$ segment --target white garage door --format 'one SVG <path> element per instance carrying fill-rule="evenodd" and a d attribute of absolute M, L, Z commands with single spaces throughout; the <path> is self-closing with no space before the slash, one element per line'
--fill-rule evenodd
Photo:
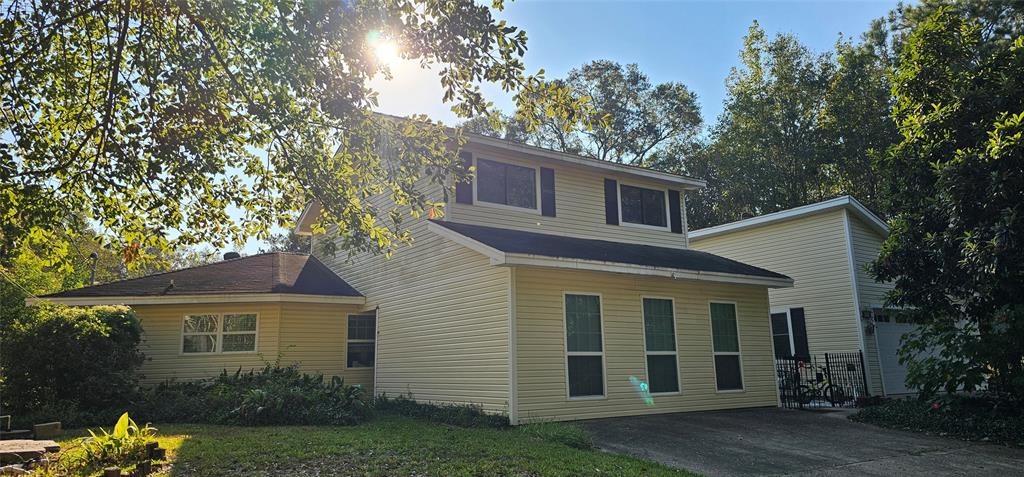
<path fill-rule="evenodd" d="M 916 392 L 906 387 L 905 381 L 907 373 L 906 367 L 899 363 L 898 351 L 902 335 L 915 329 L 916 325 L 903 323 L 877 322 L 875 331 L 877 340 L 880 364 L 882 368 L 884 387 L 886 394 L 902 394 Z"/>

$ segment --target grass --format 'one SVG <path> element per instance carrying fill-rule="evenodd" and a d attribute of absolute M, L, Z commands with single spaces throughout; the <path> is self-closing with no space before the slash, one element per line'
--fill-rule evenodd
<path fill-rule="evenodd" d="M 161 446 L 167 449 L 173 467 L 171 476 L 269 475 L 397 475 L 420 476 L 438 475 L 595 476 L 659 475 L 688 476 L 692 474 L 634 458 L 600 452 L 589 447 L 589 439 L 582 429 L 572 424 L 546 423 L 507 429 L 461 428 L 398 416 L 384 416 L 359 426 L 336 427 L 285 426 L 273 427 L 245 427 L 202 425 L 158 425 Z"/>

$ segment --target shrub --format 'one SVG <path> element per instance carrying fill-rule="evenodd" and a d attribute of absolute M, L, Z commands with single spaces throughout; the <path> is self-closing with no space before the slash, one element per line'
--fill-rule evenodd
<path fill-rule="evenodd" d="M 463 427 L 481 427 L 502 428 L 510 426 L 508 417 L 502 414 L 487 413 L 479 405 L 445 404 L 421 403 L 403 395 L 393 398 L 382 395 L 374 400 L 374 408 L 379 411 Z"/>
<path fill-rule="evenodd" d="M 948 396 L 943 399 L 930 401 L 914 399 L 892 400 L 877 406 L 866 407 L 849 418 L 853 420 L 893 428 L 944 435 L 966 440 L 981 440 L 1020 446 L 1024 446 L 1024 411 L 1020 406 L 986 396 Z"/>
<path fill-rule="evenodd" d="M 4 320 L 0 335 L 3 345 L 0 349 L 0 365 L 3 371 L 2 407 L 20 423 L 31 423 L 28 419 L 44 420 L 59 419 L 69 425 L 92 424 L 84 421 L 96 413 L 110 410 L 111 404 L 128 401 L 137 388 L 136 369 L 144 359 L 138 348 L 142 331 L 138 318 L 129 308 L 121 306 L 102 306 L 81 308 L 50 304 L 23 308 L 12 320 Z"/>
<path fill-rule="evenodd" d="M 347 385 L 340 379 L 325 380 L 323 375 L 301 374 L 296 367 L 284 367 L 268 364 L 264 369 L 246 372 L 224 373 L 212 379 L 189 382 L 167 382 L 143 391 L 139 400 L 135 405 L 135 413 L 153 422 L 181 422 L 252 426 L 288 424 L 299 425 L 348 425 L 358 423 L 366 418 L 368 410 L 360 388 Z"/>

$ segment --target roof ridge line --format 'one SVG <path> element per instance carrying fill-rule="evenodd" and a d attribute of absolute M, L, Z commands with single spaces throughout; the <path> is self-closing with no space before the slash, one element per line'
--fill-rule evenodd
<path fill-rule="evenodd" d="M 224 259 L 208 263 L 193 266 L 153 273 L 138 277 L 120 279 L 102 283 L 92 284 L 83 287 L 73 288 L 71 290 L 81 290 L 101 286 L 157 277 L 168 274 L 188 270 L 192 270 L 235 261 L 254 258 L 260 256 L 282 252 L 269 251 L 230 259 Z"/>

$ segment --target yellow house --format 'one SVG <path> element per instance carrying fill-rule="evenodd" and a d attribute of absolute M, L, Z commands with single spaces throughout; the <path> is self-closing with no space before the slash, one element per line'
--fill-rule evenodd
<path fill-rule="evenodd" d="M 885 295 L 894 286 L 890 283 L 877 283 L 869 276 L 865 267 L 878 256 L 882 243 L 888 235 L 888 225 L 853 197 L 843 197 L 690 232 L 690 243 L 694 248 L 784 273 L 797 281 L 794 287 L 769 291 L 776 355 L 804 355 L 819 356 L 824 353 L 863 352 L 869 393 L 879 395 L 905 394 L 912 391 L 905 386 L 906 367 L 898 362 L 897 349 L 902 335 L 914 328 L 912 324 L 900 322 L 900 318 L 884 310 Z"/>
<path fill-rule="evenodd" d="M 228 370 L 261 368 L 278 360 L 283 364 L 299 363 L 304 371 L 340 377 L 347 383 L 372 389 L 375 315 L 363 296 L 313 256 L 275 252 L 226 260 L 202 266 L 61 292 L 40 297 L 45 300 L 72 305 L 126 304 L 132 307 L 141 320 L 144 334 L 141 348 L 146 358 L 140 369 L 143 383 L 154 384 L 168 380 L 187 380 L 211 377 Z"/>
<path fill-rule="evenodd" d="M 447 205 L 443 220 L 415 220 L 409 224 L 415 242 L 387 258 L 371 254 L 319 258 L 366 296 L 367 306 L 378 311 L 374 389 L 378 393 L 410 395 L 421 401 L 478 404 L 491 411 L 507 413 L 513 423 L 544 419 L 566 420 L 641 414 L 778 405 L 769 317 L 768 289 L 793 286 L 788 276 L 688 248 L 685 194 L 704 186 L 703 180 L 573 155 L 472 134 L 460 155 L 465 165 L 476 168 L 472 182 L 454 185 L 454 202 Z M 297 231 L 308 234 L 319 212 L 315 203 L 302 216 Z M 445 200 L 442 187 L 423 185 L 423 192 L 436 201 Z M 331 232 L 313 237 L 315 251 L 321 241 L 336 240 Z"/>
<path fill-rule="evenodd" d="M 453 184 L 455 202 L 447 204 L 443 220 L 416 219 L 408 223 L 414 241 L 388 257 L 371 254 L 306 257 L 282 254 L 259 255 L 142 279 L 154 297 L 117 296 L 130 281 L 72 291 L 49 298 L 74 304 L 125 303 L 137 308 L 146 331 L 146 380 L 208 376 L 226 368 L 258 366 L 280 354 L 282 361 L 372 387 L 375 394 L 404 395 L 426 402 L 475 404 L 508 416 L 512 424 L 544 419 L 562 420 L 778 405 L 768 289 L 791 287 L 794 281 L 785 275 L 689 248 L 686 215 L 686 194 L 704 186 L 703 180 L 572 155 L 471 134 L 460 158 L 476 170 L 472 182 Z M 282 275 L 258 286 L 245 286 L 255 262 L 304 261 L 298 276 Z M 296 232 L 309 235 L 320 210 L 312 203 L 302 216 Z M 444 201 L 446 190 L 423 181 L 422 190 L 433 201 Z M 313 236 L 313 251 L 322 250 L 317 244 L 337 238 L 330 232 Z M 375 197 L 380 205 L 387 206 L 388 197 Z M 275 290 L 274 282 L 291 291 Z M 353 349 L 360 360 L 353 367 Z"/>

